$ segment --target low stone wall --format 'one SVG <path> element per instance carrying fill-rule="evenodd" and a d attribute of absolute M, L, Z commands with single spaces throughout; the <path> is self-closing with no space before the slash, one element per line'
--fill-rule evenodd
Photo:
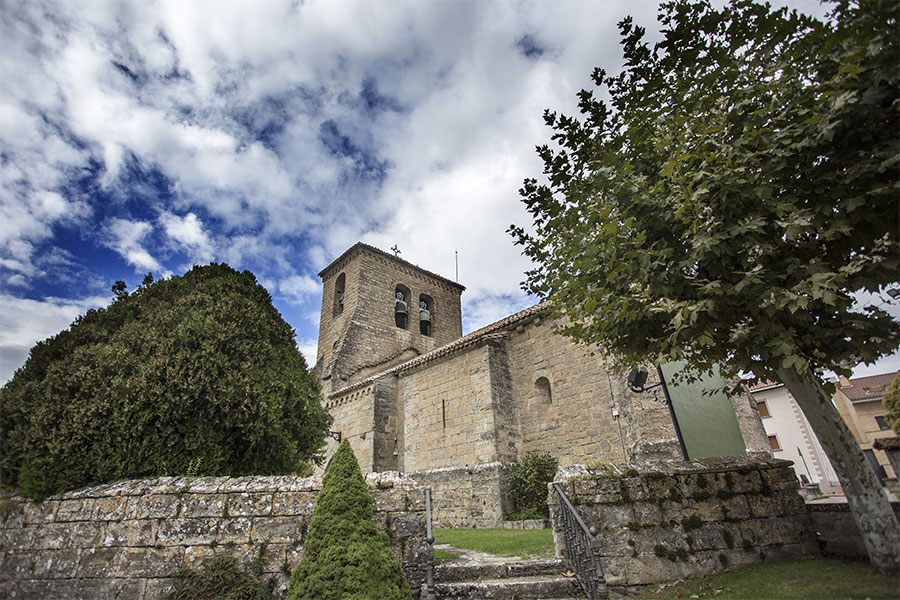
<path fill-rule="evenodd" d="M 437 469 L 415 472 L 408 474 L 423 487 L 430 487 L 432 491 L 432 516 L 434 526 L 446 528 L 503 528 L 505 498 L 508 492 L 507 479 L 514 465 L 507 463 L 496 462 L 470 467 Z"/>
<path fill-rule="evenodd" d="M 816 539 L 819 550 L 823 554 L 851 558 L 867 558 L 868 556 L 859 530 L 846 502 L 826 502 L 807 505 L 811 530 Z M 900 522 L 900 502 L 891 502 L 896 517 Z"/>
<path fill-rule="evenodd" d="M 731 462 L 697 461 L 660 464 L 651 471 L 636 472 L 625 468 L 593 470 L 581 465 L 563 470 L 556 478 L 588 526 L 597 526 L 605 576 L 609 585 L 630 586 L 657 583 L 706 574 L 731 566 L 771 559 L 785 559 L 818 552 L 790 462 L 772 459 L 755 460 L 737 459 Z M 551 487 L 550 501 L 551 517 L 558 550 L 564 544 L 560 532 L 560 502 Z"/>
<path fill-rule="evenodd" d="M 321 477 L 249 477 L 245 478 L 167 478 L 121 482 L 53 496 L 37 503 L 15 498 L 0 499 L 0 598 L 53 598 L 82 599 L 127 598 L 137 600 L 157 598 L 172 586 L 171 576 L 181 563 L 194 564 L 217 553 L 226 553 L 246 562 L 263 552 L 264 575 L 276 579 L 276 589 L 285 590 L 291 572 L 299 560 L 321 482 Z M 425 540 L 425 497 L 414 480 L 388 472 L 365 475 L 374 500 L 376 525 L 389 535 L 394 553 L 398 556 L 413 590 L 419 592 L 431 551 Z"/>

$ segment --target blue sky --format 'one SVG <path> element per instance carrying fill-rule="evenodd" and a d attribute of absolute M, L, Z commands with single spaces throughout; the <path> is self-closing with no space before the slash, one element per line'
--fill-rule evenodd
<path fill-rule="evenodd" d="M 523 179 L 542 172 L 534 147 L 549 139 L 541 117 L 545 107 L 575 114 L 576 91 L 590 85 L 589 74 L 596 65 L 615 73 L 621 64 L 616 23 L 628 14 L 654 32 L 656 2 L 539 1 L 301 2 L 291 0 L 90 2 L 6 0 L 0 9 L 0 178 L 0 382 L 7 381 L 34 343 L 64 329 L 80 312 L 109 303 L 112 282 L 122 279 L 133 289 L 148 271 L 162 278 L 214 260 L 253 271 L 297 334 L 298 346 L 313 363 L 322 290 L 316 273 L 360 239 L 385 250 L 397 243 L 404 259 L 453 278 L 457 251 L 466 333 L 534 303 L 518 289 L 528 264 L 505 231 L 511 223 L 529 223 L 517 192 Z M 822 14 L 814 0 L 798 0 L 790 4 Z M 873 373 L 900 368 L 896 358 Z"/>

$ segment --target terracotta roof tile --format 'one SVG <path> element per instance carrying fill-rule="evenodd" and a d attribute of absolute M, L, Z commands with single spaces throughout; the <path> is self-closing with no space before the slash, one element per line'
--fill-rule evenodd
<path fill-rule="evenodd" d="M 334 397 L 365 386 L 386 375 L 393 373 L 398 374 L 428 363 L 459 350 L 475 345 L 485 339 L 489 339 L 502 330 L 519 321 L 549 310 L 551 302 L 545 301 L 495 322 L 445 345 L 405 362 L 386 369 L 371 376 L 328 394 L 328 397 Z"/>
<path fill-rule="evenodd" d="M 900 371 L 871 376 L 861 377 L 851 379 L 845 384 L 838 382 L 838 388 L 850 401 L 857 401 L 871 399 L 877 399 L 882 397 L 886 387 L 890 384 Z"/>

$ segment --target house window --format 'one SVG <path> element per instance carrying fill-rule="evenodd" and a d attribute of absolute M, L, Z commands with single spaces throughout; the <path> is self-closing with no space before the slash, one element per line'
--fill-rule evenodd
<path fill-rule="evenodd" d="M 758 403 L 758 410 L 761 418 L 767 418 L 772 416 L 769 412 L 766 401 L 760 400 Z"/>
<path fill-rule="evenodd" d="M 333 315 L 335 316 L 340 314 L 343 312 L 345 297 L 345 285 L 346 277 L 344 273 L 341 273 L 337 278 L 335 285 Z"/>
<path fill-rule="evenodd" d="M 875 420 L 880 430 L 884 431 L 885 430 L 891 430 L 890 426 L 888 425 L 884 416 L 875 416 Z"/>
<path fill-rule="evenodd" d="M 434 321 L 434 301 L 428 294 L 420 294 L 418 306 L 419 306 L 419 323 L 420 333 L 427 336 L 431 336 L 432 334 Z"/>
<path fill-rule="evenodd" d="M 776 435 L 768 435 L 768 439 L 770 446 L 773 451 L 779 451 L 782 449 Z"/>
<path fill-rule="evenodd" d="M 545 404 L 552 404 L 552 399 L 551 388 L 549 380 L 545 377 L 539 377 L 535 382 L 535 393 L 537 398 Z"/>
<path fill-rule="evenodd" d="M 409 288 L 402 284 L 397 284 L 394 291 L 394 309 L 395 323 L 398 328 L 407 329 L 409 318 L 409 302 L 411 295 Z"/>

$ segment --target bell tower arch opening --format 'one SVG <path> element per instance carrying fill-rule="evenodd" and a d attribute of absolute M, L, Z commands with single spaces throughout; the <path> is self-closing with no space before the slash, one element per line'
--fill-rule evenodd
<path fill-rule="evenodd" d="M 409 302 L 411 298 L 411 293 L 408 287 L 402 284 L 396 284 L 394 292 L 394 316 L 396 328 L 407 329 L 409 321 Z"/>
<path fill-rule="evenodd" d="M 434 300 L 429 294 L 420 294 L 418 306 L 420 334 L 431 337 L 434 325 Z"/>

